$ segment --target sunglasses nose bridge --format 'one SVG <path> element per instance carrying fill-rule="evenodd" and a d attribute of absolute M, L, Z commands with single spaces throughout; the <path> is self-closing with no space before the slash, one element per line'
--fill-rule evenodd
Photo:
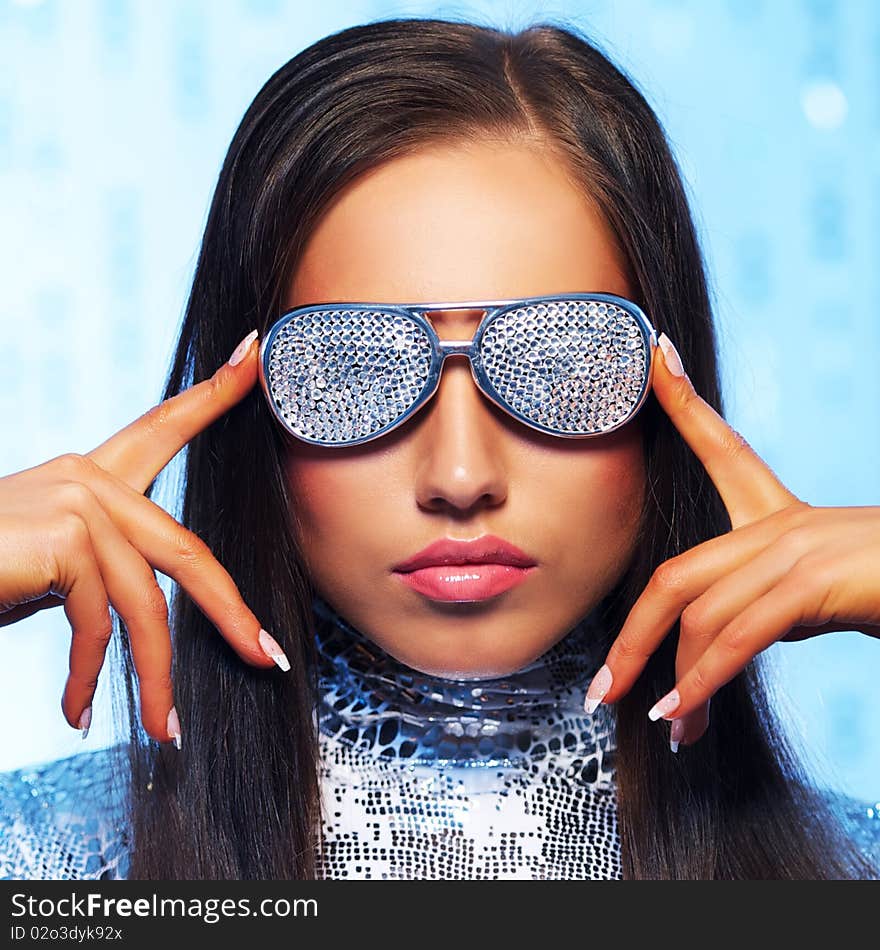
<path fill-rule="evenodd" d="M 479 381 L 476 362 L 478 355 L 478 350 L 474 340 L 437 340 L 437 346 L 440 357 L 437 369 L 438 380 L 448 357 L 454 355 L 462 355 L 467 357 L 472 376 L 480 389 L 483 388 Z"/>
<path fill-rule="evenodd" d="M 463 355 L 467 357 L 472 378 L 478 389 L 494 402 L 509 411 L 503 404 L 499 402 L 485 386 L 481 378 L 481 371 L 478 359 L 479 351 L 475 339 L 469 340 L 437 340 L 437 347 L 440 357 L 434 377 L 434 386 L 430 396 L 435 395 L 439 386 L 440 377 L 448 356 L 455 355 Z"/>
<path fill-rule="evenodd" d="M 458 354 L 466 355 L 470 357 L 473 350 L 473 340 L 464 341 L 444 340 L 439 340 L 438 346 L 441 356 L 441 364 L 449 355 Z"/>

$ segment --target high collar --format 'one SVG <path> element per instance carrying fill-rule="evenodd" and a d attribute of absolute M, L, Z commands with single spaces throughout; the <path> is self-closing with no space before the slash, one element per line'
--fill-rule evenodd
<path fill-rule="evenodd" d="M 523 764 L 548 755 L 568 755 L 574 758 L 598 751 L 613 754 L 613 713 L 604 703 L 591 717 L 582 711 L 587 684 L 603 660 L 597 649 L 603 638 L 594 614 L 588 615 L 555 646 L 523 668 L 504 677 L 483 679 L 450 679 L 423 673 L 399 662 L 345 620 L 317 595 L 313 604 L 317 622 L 315 638 L 319 662 L 319 703 L 316 716 L 322 733 L 366 754 L 413 763 L 483 766 Z M 600 774 L 585 777 L 593 781 L 610 779 L 614 755 L 598 756 Z"/>

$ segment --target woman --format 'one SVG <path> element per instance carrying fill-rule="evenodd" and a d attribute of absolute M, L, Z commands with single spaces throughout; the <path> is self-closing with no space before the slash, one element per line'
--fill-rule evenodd
<path fill-rule="evenodd" d="M 88 728 L 92 696 L 115 606 L 131 730 L 124 775 L 109 751 L 6 777 L 6 799 L 19 831 L 6 837 L 6 865 L 16 876 L 123 876 L 146 879 L 364 877 L 848 878 L 876 876 L 877 824 L 859 804 L 810 787 L 768 705 L 758 655 L 769 643 L 848 628 L 878 635 L 880 588 L 869 567 L 878 554 L 878 508 L 816 509 L 794 497 L 722 418 L 714 335 L 703 265 L 681 179 L 655 115 L 630 81 L 576 31 L 540 25 L 514 35 L 457 22 L 415 19 L 374 22 L 324 38 L 280 68 L 255 98 L 233 140 L 215 191 L 186 315 L 162 404 L 84 457 L 68 455 L 3 480 L 3 526 L 30 558 L 5 559 L 5 622 L 63 603 L 74 633 L 63 711 L 70 725 Z M 607 420 L 590 438 L 569 438 L 532 424 L 544 410 L 560 420 L 563 399 L 491 399 L 461 355 L 497 302 L 560 298 L 645 331 L 639 397 L 608 424 L 602 349 L 589 351 Z M 395 310 L 409 348 L 459 340 L 430 399 L 415 405 L 417 358 L 391 386 L 376 359 L 364 357 L 349 390 L 317 376 L 316 366 L 368 336 L 371 306 L 425 304 L 420 324 Z M 150 501 L 158 473 L 187 446 L 179 525 Z M 311 328 L 310 349 L 270 351 L 292 310 Z M 522 381 L 546 325 L 541 323 L 507 366 Z M 152 567 L 179 581 L 168 618 Z M 594 391 L 566 404 L 579 420 Z M 312 399 L 293 397 L 304 379 Z"/>

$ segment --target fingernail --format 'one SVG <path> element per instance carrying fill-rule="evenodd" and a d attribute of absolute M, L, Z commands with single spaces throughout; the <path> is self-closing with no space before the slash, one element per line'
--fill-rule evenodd
<path fill-rule="evenodd" d="M 681 739 L 683 738 L 684 732 L 684 724 L 683 719 L 677 718 L 672 721 L 670 732 L 670 748 L 673 753 L 677 753 Z"/>
<path fill-rule="evenodd" d="M 662 332 L 658 339 L 658 345 L 663 353 L 664 361 L 669 372 L 676 376 L 680 376 L 684 375 L 684 370 L 682 362 L 677 350 L 669 338 Z"/>
<path fill-rule="evenodd" d="M 167 718 L 167 730 L 170 736 L 172 736 L 175 747 L 180 751 L 182 744 L 180 726 L 178 715 L 175 707 L 172 707 Z"/>
<path fill-rule="evenodd" d="M 605 663 L 598 671 L 597 671 L 592 680 L 587 691 L 584 704 L 584 711 L 589 714 L 593 713 L 609 690 L 612 683 L 612 674 L 610 669 Z"/>
<path fill-rule="evenodd" d="M 662 716 L 665 716 L 672 712 L 680 704 L 680 696 L 677 689 L 673 689 L 659 700 L 648 712 L 648 716 L 650 720 L 655 721 Z"/>
<path fill-rule="evenodd" d="M 264 652 L 268 656 L 284 671 L 289 671 L 291 667 L 289 661 L 281 647 L 273 637 L 265 630 L 261 628 L 258 638 L 260 645 Z"/>
<path fill-rule="evenodd" d="M 92 708 L 89 704 L 82 712 L 77 726 L 82 730 L 82 739 L 85 740 L 88 734 L 91 720 Z"/>
<path fill-rule="evenodd" d="M 254 329 L 240 342 L 233 352 L 229 360 L 229 364 L 234 366 L 241 362 L 247 353 L 250 346 L 258 335 L 258 330 Z"/>

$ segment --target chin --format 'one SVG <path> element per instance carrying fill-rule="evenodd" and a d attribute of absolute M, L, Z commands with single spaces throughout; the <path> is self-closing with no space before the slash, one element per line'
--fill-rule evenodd
<path fill-rule="evenodd" d="M 474 655 L 472 647 L 469 656 L 462 656 L 462 651 L 446 652 L 441 655 L 414 655 L 406 650 L 397 650 L 392 645 L 379 643 L 382 648 L 400 662 L 413 669 L 428 675 L 451 680 L 473 680 L 502 678 L 520 670 L 548 650 L 553 644 L 538 644 L 527 650 L 511 654 L 509 648 L 503 652 L 496 650 L 487 650 L 485 655 Z"/>
<path fill-rule="evenodd" d="M 533 662 L 556 644 L 571 627 L 564 618 L 560 626 L 534 624 L 532 618 L 539 613 L 533 605 L 517 613 L 467 623 L 463 615 L 479 614 L 485 610 L 485 605 L 456 604 L 444 605 L 446 617 L 419 617 L 387 611 L 381 617 L 357 618 L 350 622 L 365 636 L 400 663 L 426 675 L 453 680 L 497 679 L 513 674 Z M 400 631 L 406 631 L 406 636 L 400 637 Z"/>

